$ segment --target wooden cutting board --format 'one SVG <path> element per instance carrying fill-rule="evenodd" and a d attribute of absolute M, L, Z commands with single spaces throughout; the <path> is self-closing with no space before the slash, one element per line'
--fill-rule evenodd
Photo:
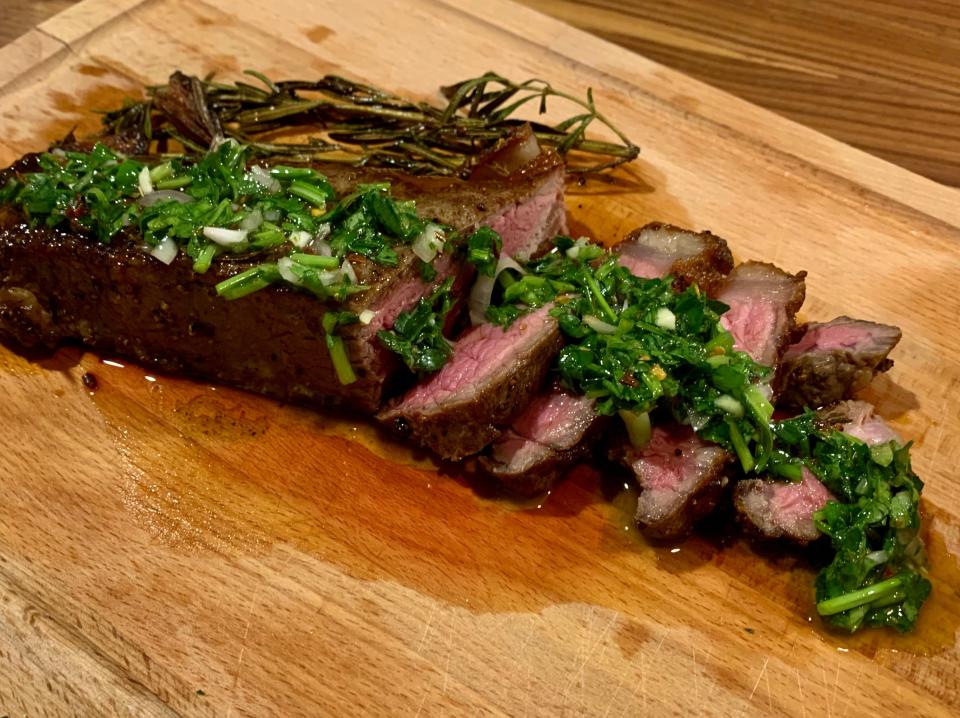
<path fill-rule="evenodd" d="M 231 76 L 248 67 L 278 78 L 337 72 L 416 96 L 434 97 L 438 86 L 492 69 L 517 78 L 538 75 L 574 93 L 591 86 L 603 110 L 644 148 L 642 156 L 614 182 L 569 187 L 569 209 L 576 229 L 610 242 L 652 218 L 712 230 L 728 239 L 737 255 L 809 271 L 806 318 L 831 318 L 842 313 L 897 324 L 905 331 L 892 368 L 866 394 L 914 445 L 915 467 L 924 478 L 934 592 L 916 633 L 903 638 L 875 632 L 851 638 L 826 633 L 813 615 L 810 567 L 804 560 L 705 534 L 675 546 L 651 546 L 634 532 L 622 476 L 582 466 L 542 501 L 520 506 L 498 498 L 462 470 L 433 464 L 360 423 L 286 406 L 236 391 L 153 374 L 116 359 L 68 350 L 34 361 L 0 349 L 0 714 L 19 716 L 628 715 L 948 716 L 960 711 L 958 655 L 960 507 L 956 470 L 960 462 L 960 195 L 531 11 L 503 2 L 322 3 L 234 1 L 229 10 L 201 1 L 86 1 L 0 51 L 0 158 L 6 163 L 78 126 L 97 125 L 89 110 L 112 105 L 178 69 Z M 80 381 L 86 372 L 98 380 L 93 392 Z"/>

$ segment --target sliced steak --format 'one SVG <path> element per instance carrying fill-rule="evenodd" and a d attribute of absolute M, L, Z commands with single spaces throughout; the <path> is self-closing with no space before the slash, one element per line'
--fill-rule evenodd
<path fill-rule="evenodd" d="M 492 324 L 481 324 L 467 331 L 454 345 L 453 354 L 442 369 L 414 387 L 396 404 L 379 415 L 380 419 L 445 459 L 458 460 L 478 452 L 499 436 L 503 427 L 530 402 L 542 384 L 549 366 L 561 347 L 562 341 L 557 321 L 548 314 L 551 307 L 547 306 L 516 320 L 507 330 Z"/>
<path fill-rule="evenodd" d="M 375 317 L 368 325 L 356 324 L 342 330 L 358 380 L 346 386 L 339 384 L 324 344 L 322 318 L 328 307 L 311 296 L 276 285 L 233 302 L 217 297 L 215 284 L 264 260 L 221 257 L 206 274 L 195 274 L 183 253 L 169 267 L 142 252 L 140 239 L 132 233 L 118 235 L 109 246 L 73 232 L 29 228 L 14 207 L 0 207 L 0 337 L 27 347 L 49 347 L 71 338 L 99 351 L 128 357 L 159 369 L 217 381 L 287 400 L 323 405 L 341 405 L 364 413 L 378 410 L 401 366 L 376 338 L 376 331 L 391 327 L 397 316 L 446 277 L 462 268 L 447 255 L 437 259 L 438 277 L 431 283 L 421 279 L 418 260 L 408 248 L 399 248 L 399 266 L 385 267 L 356 256 L 350 257 L 360 281 L 372 289 L 354 297 L 347 307 L 355 311 L 371 309 Z M 316 164 L 342 196 L 359 184 L 388 180 L 396 197 L 416 200 L 420 214 L 468 232 L 487 222 L 502 230 L 505 241 L 534 252 L 543 237 L 563 229 L 562 162 L 550 152 L 537 157 L 529 167 L 504 179 L 467 181 L 451 178 L 421 177 L 328 164 Z M 32 165 L 28 156 L 8 171 L 29 171 Z"/>
<path fill-rule="evenodd" d="M 481 461 L 481 467 L 516 494 L 531 495 L 544 491 L 571 465 L 589 454 L 602 426 L 608 423 L 606 417 L 598 417 L 593 410 L 593 402 L 582 397 L 575 397 L 556 387 L 541 393 L 493 445 Z M 674 287 L 679 291 L 693 283 L 710 292 L 716 289 L 733 266 L 732 256 L 724 240 L 708 232 L 695 233 L 666 224 L 652 223 L 630 233 L 615 249 L 622 264 L 638 277 L 651 278 L 670 275 L 675 277 Z"/>
<path fill-rule="evenodd" d="M 739 481 L 734 490 L 734 503 L 743 524 L 764 538 L 777 539 L 781 538 L 803 544 L 816 540 L 821 535 L 813 520 L 813 514 L 834 498 L 824 485 L 807 469 L 803 468 L 801 481 L 796 482 L 776 481 L 768 479 L 754 479 Z"/>
<path fill-rule="evenodd" d="M 867 402 L 859 401 L 844 401 L 822 410 L 819 414 L 826 421 L 835 425 L 842 431 L 864 442 L 869 446 L 874 446 L 894 441 L 899 445 L 903 443 L 901 438 L 886 422 L 883 418 L 876 414 L 873 406 Z"/>
<path fill-rule="evenodd" d="M 721 318 L 722 325 L 733 334 L 735 342 L 735 348 L 746 352 L 759 364 L 775 367 L 783 349 L 791 339 L 796 327 L 795 316 L 805 298 L 805 272 L 792 275 L 771 264 L 751 261 L 737 265 L 730 274 L 727 282 L 716 296 L 718 300 L 728 305 L 730 309 Z"/>
<path fill-rule="evenodd" d="M 733 267 L 733 258 L 725 240 L 709 232 L 697 233 L 671 225 L 654 222 L 632 232 L 612 250 L 619 255 L 621 264 L 636 276 L 644 278 L 657 278 L 671 275 L 675 277 L 674 286 L 679 292 L 694 282 L 706 293 L 712 295 L 720 286 Z"/>
<path fill-rule="evenodd" d="M 785 405 L 819 407 L 843 400 L 867 386 L 876 374 L 888 370 L 893 363 L 887 357 L 900 340 L 902 331 L 897 327 L 841 316 L 829 322 L 808 324 L 801 339 L 785 349 L 778 373 L 777 382 L 780 388 L 780 402 Z"/>
<path fill-rule="evenodd" d="M 481 458 L 481 467 L 515 494 L 531 496 L 547 490 L 566 468 L 589 456 L 607 418 L 599 416 L 594 409 L 595 401 L 557 386 L 536 396 Z"/>
<path fill-rule="evenodd" d="M 648 537 L 665 540 L 679 539 L 688 534 L 696 522 L 714 510 L 728 482 L 726 467 L 734 459 L 729 452 L 698 437 L 690 427 L 676 425 L 654 426 L 649 443 L 640 451 L 626 443 L 612 453 L 612 458 L 618 459 L 633 472 L 640 490 L 636 516 L 637 525 Z"/>
<path fill-rule="evenodd" d="M 804 467 L 801 481 L 793 483 L 768 479 L 754 479 L 739 482 L 734 491 L 734 502 L 742 522 L 752 531 L 766 538 L 783 538 L 803 544 L 815 540 L 820 534 L 814 525 L 813 514 L 834 498 L 830 491 L 808 470 Z M 860 401 L 845 401 L 818 412 L 824 422 L 872 446 L 894 441 L 901 444 L 900 438 L 874 410 L 870 404 Z"/>

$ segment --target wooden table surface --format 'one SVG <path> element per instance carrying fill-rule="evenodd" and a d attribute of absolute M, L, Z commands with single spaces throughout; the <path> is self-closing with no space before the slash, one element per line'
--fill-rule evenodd
<path fill-rule="evenodd" d="M 945 184 L 960 185 L 960 3 L 935 0 L 767 0 L 758 3 L 739 0 L 669 0 L 663 3 L 640 0 L 519 0 L 529 6 L 901 166 Z M 0 22 L 0 47 L 55 13 L 73 4 L 76 0 L 3 0 L 3 18 Z"/>
<path fill-rule="evenodd" d="M 275 0 L 234 0 L 228 5 L 198 0 L 87 0 L 0 50 L 0 164 L 96 118 L 88 109 L 107 106 L 177 67 L 234 76 L 249 66 L 275 77 L 332 71 L 401 92 L 430 97 L 440 85 L 493 67 L 512 77 L 543 76 L 565 88 L 593 87 L 597 104 L 642 147 L 642 156 L 610 182 L 568 188 L 571 225 L 609 242 L 651 219 L 713 230 L 728 239 L 738 259 L 765 259 L 792 271 L 809 270 L 803 319 L 827 319 L 844 313 L 902 326 L 893 368 L 865 394 L 905 437 L 915 441 L 914 465 L 923 479 L 934 591 L 916 633 L 905 638 L 872 631 L 851 640 L 825 631 L 811 611 L 811 567 L 802 559 L 698 535 L 676 547 L 651 546 L 631 529 L 631 495 L 590 466 L 579 467 L 544 502 L 521 506 L 476 492 L 462 470 L 438 466 L 377 434 L 370 424 L 288 406 L 242 392 L 157 374 L 111 357 L 65 349 L 43 362 L 0 349 L 0 716 L 239 717 L 345 715 L 461 716 L 843 716 L 953 718 L 960 710 L 960 441 L 960 276 L 960 209 L 956 191 L 841 143 L 619 47 L 504 0 L 325 1 Z M 98 378 L 95 392 L 81 381 L 87 371 Z"/>

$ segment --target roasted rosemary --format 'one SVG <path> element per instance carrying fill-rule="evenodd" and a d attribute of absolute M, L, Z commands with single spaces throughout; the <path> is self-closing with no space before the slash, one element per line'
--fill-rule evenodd
<path fill-rule="evenodd" d="M 566 158 L 570 173 L 596 173 L 630 161 L 639 154 L 639 149 L 597 109 L 590 89 L 583 99 L 557 90 L 544 80 L 532 79 L 517 83 L 492 72 L 441 89 L 448 103 L 442 107 L 397 96 L 384 90 L 329 74 L 316 81 L 289 80 L 274 82 L 257 72 L 248 71 L 262 86 L 245 82 L 225 83 L 174 73 L 166 85 L 148 87 L 148 99 L 106 113 L 103 118 L 104 134 L 140 136 L 163 151 L 171 140 L 181 144 L 187 153 L 203 153 L 217 140 L 230 136 L 248 147 L 253 154 L 285 157 L 288 161 L 336 160 L 421 174 L 457 175 L 468 171 L 473 160 L 528 121 L 518 114 L 532 104 L 542 116 L 550 98 L 575 105 L 579 112 L 557 124 L 530 122 L 539 144 L 551 147 Z M 586 130 L 595 122 L 607 128 L 619 142 L 609 142 L 586 138 Z M 301 139 L 283 140 L 297 134 Z"/>

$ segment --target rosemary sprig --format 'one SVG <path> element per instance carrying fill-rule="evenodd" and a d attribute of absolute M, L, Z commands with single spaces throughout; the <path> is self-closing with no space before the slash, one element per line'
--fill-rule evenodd
<path fill-rule="evenodd" d="M 591 89 L 584 100 L 557 90 L 543 80 L 533 79 L 518 83 L 491 72 L 441 89 L 448 103 L 442 107 L 407 99 L 365 84 L 329 74 L 316 81 L 290 80 L 275 82 L 257 72 L 247 70 L 263 87 L 240 81 L 230 84 L 173 73 L 167 85 L 147 87 L 148 99 L 107 112 L 103 118 L 104 134 L 121 134 L 139 138 L 147 148 L 153 141 L 162 152 L 170 139 L 181 144 L 187 153 L 200 153 L 224 137 L 233 137 L 258 155 L 280 156 L 292 161 L 336 160 L 423 174 L 465 174 L 475 158 L 527 122 L 516 114 L 536 101 L 539 114 L 546 112 L 548 98 L 569 102 L 584 110 L 557 124 L 530 123 L 539 142 L 565 156 L 570 173 L 596 173 L 633 160 L 640 150 L 596 108 Z M 586 131 L 594 121 L 608 128 L 620 142 L 607 142 L 586 138 Z M 278 136 L 300 133 L 298 141 L 284 142 Z"/>

